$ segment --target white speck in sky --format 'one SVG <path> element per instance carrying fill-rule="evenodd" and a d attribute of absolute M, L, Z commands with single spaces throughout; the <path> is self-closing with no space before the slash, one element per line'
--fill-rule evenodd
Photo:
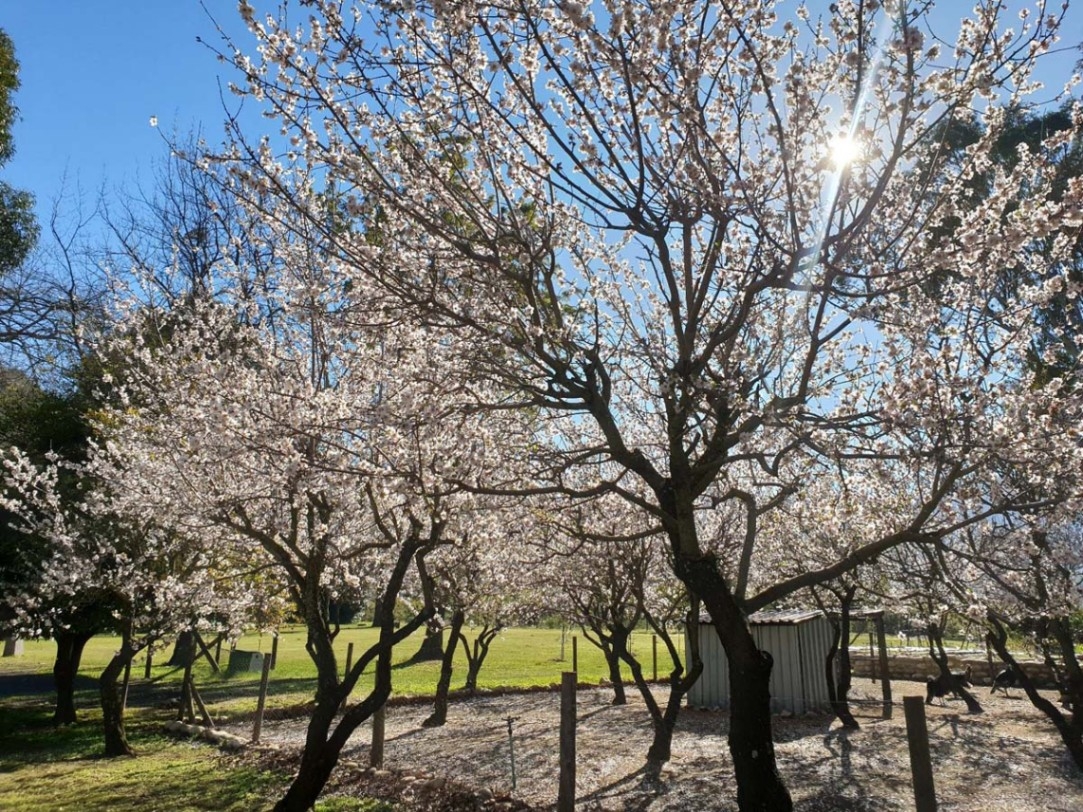
<path fill-rule="evenodd" d="M 157 117 L 152 115 L 149 119 L 149 124 L 153 129 L 153 127 L 157 127 L 158 123 L 158 121 Z"/>

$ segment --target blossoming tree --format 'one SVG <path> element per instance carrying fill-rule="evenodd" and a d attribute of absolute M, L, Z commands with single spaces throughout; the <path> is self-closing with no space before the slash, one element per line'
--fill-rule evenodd
<path fill-rule="evenodd" d="M 1076 649 L 1080 608 L 1083 604 L 1083 547 L 1078 520 L 1078 504 L 1070 504 L 1057 516 L 1009 522 L 947 539 L 926 553 L 957 606 L 987 630 L 986 640 L 1011 671 L 1033 705 L 1053 723 L 1074 763 L 1083 769 L 1083 667 Z M 1029 637 L 1059 685 L 1067 712 L 1041 695 L 1008 646 L 1008 630 Z"/>
<path fill-rule="evenodd" d="M 549 514 L 546 530 L 533 545 L 538 549 L 539 597 L 546 612 L 561 614 L 580 627 L 588 640 L 603 651 L 614 693 L 613 704 L 626 704 L 621 666 L 627 667 L 650 715 L 654 733 L 647 755 L 647 766 L 656 775 L 672 753 L 672 738 L 682 701 L 703 670 L 698 650 L 699 607 L 665 565 L 667 553 L 657 526 L 647 521 L 640 508 L 612 495 L 586 502 L 581 501 Z M 672 665 L 668 673 L 669 692 L 664 707 L 655 696 L 645 674 L 641 655 L 636 655 L 631 646 L 632 633 L 641 625 L 652 630 L 655 640 L 660 639 Z M 682 658 L 674 632 L 682 627 L 688 649 Z"/>
<path fill-rule="evenodd" d="M 464 410 L 461 393 L 474 380 L 458 359 L 455 342 L 438 340 L 426 327 L 402 323 L 362 286 L 345 277 L 314 238 L 300 239 L 261 213 L 249 233 L 271 241 L 273 258 L 253 280 L 249 265 L 222 263 L 214 269 L 214 298 L 196 298 L 159 317 L 161 340 L 145 340 L 145 331 L 130 331 L 126 349 L 135 362 L 118 386 L 118 405 L 99 416 L 108 425 L 117 509 L 130 516 L 150 517 L 187 533 L 216 534 L 252 567 L 273 575 L 307 626 L 306 648 L 317 669 L 316 698 L 298 774 L 277 808 L 307 810 L 315 801 L 346 742 L 359 725 L 385 702 L 391 690 L 391 649 L 423 624 L 434 609 L 424 601 L 401 627 L 393 622 L 396 603 L 414 584 L 428 554 L 473 532 L 487 532 L 483 512 L 474 509 L 474 499 L 447 476 L 494 464 L 501 451 L 490 430 L 501 424 Z M 380 596 L 380 638 L 342 675 L 333 646 L 338 627 L 329 610 L 333 600 L 343 593 Z M 360 701 L 347 704 L 363 671 L 375 662 L 375 685 Z"/>
<path fill-rule="evenodd" d="M 36 464 L 18 449 L 9 449 L 4 458 L 5 507 L 17 517 L 16 528 L 44 542 L 46 551 L 35 578 L 13 602 L 22 630 L 30 636 L 64 621 L 69 607 L 94 595 L 97 602 L 111 609 L 122 641 L 99 678 L 106 755 L 132 755 L 124 727 L 125 701 L 120 682 L 135 655 L 168 636 L 193 627 L 238 632 L 253 603 L 246 587 L 242 569 L 235 567 L 228 548 L 217 547 L 207 534 L 187 535 L 150 518 L 139 522 L 119 511 L 111 489 L 112 461 L 93 446 L 88 460 L 79 463 L 57 458 L 45 465 Z M 60 479 L 76 477 L 85 493 L 79 502 L 66 497 Z"/>
<path fill-rule="evenodd" d="M 704 603 L 726 652 L 731 678 L 730 746 L 741 810 L 785 810 L 793 806 L 775 764 L 768 693 L 771 662 L 757 649 L 746 615 L 837 576 L 904 542 L 931 543 L 966 526 L 1055 502 L 1077 472 L 1077 443 L 1051 413 L 1079 413 L 1078 396 L 1058 378 L 1038 380 L 1026 363 L 1033 308 L 1071 289 L 1056 270 L 1083 222 L 1079 182 L 1052 194 L 1052 150 L 1022 150 L 1019 161 L 988 176 L 989 159 L 1009 106 L 1026 98 L 1034 60 L 1055 41 L 1056 20 L 1041 1 L 1011 29 L 1002 23 L 1003 3 L 982 0 L 945 45 L 925 3 L 841 0 L 823 17 L 807 6 L 748 0 L 352 3 L 313 0 L 303 20 L 258 16 L 247 1 L 240 8 L 259 44 L 257 54 L 230 54 L 244 77 L 236 90 L 266 108 L 288 140 L 284 156 L 238 137 L 233 154 L 255 201 L 265 194 L 291 206 L 306 228 L 324 219 L 288 180 L 300 171 L 335 188 L 355 228 L 324 230 L 337 261 L 451 340 L 469 336 L 477 350 L 473 370 L 491 382 L 478 405 L 521 405 L 547 415 L 561 466 L 599 473 L 585 490 L 552 472 L 567 496 L 616 493 L 646 511 L 666 535 L 674 574 Z M 810 471 L 842 488 L 861 482 L 863 502 L 880 505 L 875 520 L 834 554 L 790 575 L 773 566 L 780 549 L 758 532 L 765 505 L 800 497 Z M 711 500 L 739 517 L 723 556 L 706 545 L 699 520 Z M 977 110 L 983 133 L 962 155 L 944 148 L 942 124 Z M 1052 487 L 1040 493 L 988 475 L 1005 460 L 1039 469 Z M 1028 284 L 1005 292 L 997 269 L 1026 267 Z M 1071 127 L 1050 136 L 1044 147 L 1068 142 L 1083 125 L 1083 114 L 1074 108 Z M 989 193 L 975 204 L 972 183 L 980 176 Z"/>

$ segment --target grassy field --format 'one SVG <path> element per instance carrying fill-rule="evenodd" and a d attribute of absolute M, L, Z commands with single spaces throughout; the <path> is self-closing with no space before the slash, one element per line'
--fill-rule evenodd
<path fill-rule="evenodd" d="M 572 669 L 573 634 L 567 632 L 562 648 L 560 629 L 512 628 L 501 633 L 494 642 L 478 679 L 481 688 L 559 684 L 561 672 Z M 313 698 L 315 668 L 304 649 L 305 633 L 299 628 L 286 628 L 280 633 L 276 668 L 270 674 L 268 706 L 290 706 Z M 194 671 L 196 684 L 212 712 L 229 713 L 254 711 L 260 674 L 256 672 L 226 674 L 229 649 L 222 648 L 222 671 L 216 675 L 204 657 L 197 661 Z M 424 632 L 418 632 L 395 649 L 394 695 L 432 695 L 441 665 L 436 661 L 407 664 L 420 645 Z M 18 686 L 18 676 L 50 675 L 56 646 L 49 641 L 26 641 L 22 657 L 0 659 L 0 701 L 25 694 Z M 169 649 L 154 653 L 150 680 L 143 679 L 145 658 L 137 656 L 132 669 L 133 705 L 139 706 L 141 697 L 166 695 L 178 688 L 183 670 L 168 666 Z M 98 704 L 91 685 L 115 651 L 118 638 L 94 637 L 87 645 L 80 671 L 80 706 Z M 335 643 L 340 664 L 344 669 L 349 647 L 353 643 L 355 659 L 377 639 L 378 631 L 368 627 L 344 626 Z M 578 670 L 580 682 L 597 682 L 608 674 L 601 652 L 578 635 Z M 650 634 L 634 633 L 631 645 L 650 676 L 652 648 Z M 239 639 L 237 649 L 270 653 L 272 645 L 271 635 L 250 635 Z M 454 688 L 465 680 L 466 662 L 460 646 L 456 651 Z M 40 680 L 28 680 L 27 697 L 41 692 Z M 359 682 L 357 694 L 371 687 L 371 669 Z M 658 643 L 659 669 L 664 670 L 669 663 L 662 645 Z"/>
<path fill-rule="evenodd" d="M 286 776 L 257 772 L 205 745 L 179 741 L 161 735 L 162 725 L 176 713 L 167 706 L 178 694 L 183 671 L 166 665 L 170 650 L 155 653 L 150 679 L 144 679 L 144 657 L 137 658 L 132 670 L 128 735 L 138 755 L 134 758 L 103 759 L 95 680 L 117 647 L 117 638 L 99 637 L 87 644 L 76 687 L 81 723 L 59 731 L 50 725 L 53 700 L 51 670 L 56 647 L 49 641 L 26 641 L 22 656 L 0 659 L 0 812 L 52 812 L 56 810 L 106 810 L 124 812 L 159 810 L 248 810 L 268 808 L 284 789 Z M 479 688 L 558 684 L 561 672 L 572 669 L 572 633 L 562 636 L 560 629 L 508 629 L 495 640 L 479 678 Z M 268 707 L 284 707 L 312 700 L 315 670 L 305 651 L 303 630 L 289 627 L 280 634 L 276 669 L 270 675 Z M 203 657 L 194 670 L 198 689 L 216 720 L 255 710 L 259 673 L 226 674 L 228 650 L 222 649 L 223 672 L 216 675 Z M 439 671 L 439 662 L 407 663 L 422 641 L 421 631 L 397 648 L 394 695 L 432 695 Z M 608 673 L 600 651 L 579 636 L 577 649 L 579 681 L 596 684 Z M 377 631 L 366 627 L 344 627 L 335 644 L 344 668 L 349 644 L 353 643 L 355 659 L 376 637 Z M 316 807 L 323 812 L 381 812 L 381 805 L 357 799 L 329 798 Z M 650 634 L 635 634 L 631 646 L 651 675 L 652 649 Z M 239 649 L 271 652 L 271 637 L 254 635 L 240 639 Z M 462 684 L 467 664 L 459 649 L 453 688 Z M 664 673 L 669 665 L 663 645 L 659 644 L 659 670 Z M 358 687 L 359 694 L 371 684 L 371 675 Z"/>

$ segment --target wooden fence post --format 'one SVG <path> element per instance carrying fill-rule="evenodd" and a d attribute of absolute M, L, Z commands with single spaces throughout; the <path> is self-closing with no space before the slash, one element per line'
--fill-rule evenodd
<path fill-rule="evenodd" d="M 557 805 L 557 812 L 574 812 L 575 803 L 576 765 L 576 703 L 577 673 L 565 671 L 562 675 L 560 728 L 559 735 L 559 787 Z"/>
<path fill-rule="evenodd" d="M 578 669 L 577 664 L 578 655 L 577 648 L 577 636 L 573 634 L 572 639 L 572 672 L 577 674 Z"/>
<path fill-rule="evenodd" d="M 279 635 L 276 630 L 273 634 L 272 645 L 270 657 L 270 669 L 276 669 L 279 639 Z"/>
<path fill-rule="evenodd" d="M 385 733 L 386 719 L 386 703 L 378 708 L 373 715 L 372 738 L 370 752 L 370 766 L 374 768 L 379 768 L 383 766 Z"/>
<path fill-rule="evenodd" d="M 195 712 L 191 690 L 192 684 L 192 669 L 196 655 L 194 651 L 187 658 L 183 677 L 180 709 L 178 719 L 180 721 L 186 721 L 190 724 L 195 724 Z"/>
<path fill-rule="evenodd" d="M 929 741 L 924 707 L 924 698 L 920 696 L 905 696 L 903 700 L 915 798 L 916 812 L 936 812 L 937 807 L 931 763 Z"/>
<path fill-rule="evenodd" d="M 652 653 L 653 675 L 653 682 L 658 682 L 657 644 L 657 635 L 652 633 Z"/>
<path fill-rule="evenodd" d="M 879 657 L 882 685 L 883 708 L 882 717 L 889 720 L 892 716 L 892 705 L 891 678 L 886 643 L 886 636 L 884 619 L 882 614 L 875 619 L 878 641 Z"/>
<path fill-rule="evenodd" d="M 123 674 L 121 708 L 126 710 L 127 706 L 131 678 L 132 658 L 129 658 L 125 666 Z"/>
<path fill-rule="evenodd" d="M 151 647 L 148 645 L 146 656 L 144 671 L 144 679 L 148 680 L 151 678 L 152 660 L 153 653 Z"/>
<path fill-rule="evenodd" d="M 252 743 L 258 743 L 260 738 L 269 680 L 269 674 L 271 667 L 271 658 L 265 657 L 263 660 L 260 688 L 257 705 L 252 737 Z"/>
<path fill-rule="evenodd" d="M 873 631 L 868 628 L 868 621 L 866 618 L 866 629 L 868 633 L 869 643 L 869 652 L 870 664 L 871 682 L 875 684 L 877 681 L 877 668 L 878 664 L 875 656 Z"/>

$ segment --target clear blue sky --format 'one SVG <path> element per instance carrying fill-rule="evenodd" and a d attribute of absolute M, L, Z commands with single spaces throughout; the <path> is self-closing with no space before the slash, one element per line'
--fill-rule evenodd
<path fill-rule="evenodd" d="M 232 70 L 196 39 L 217 45 L 221 42 L 211 18 L 197 0 L 0 0 L 0 25 L 13 40 L 20 65 L 21 87 L 15 98 L 21 117 L 14 130 L 16 155 L 3 172 L 8 183 L 36 194 L 39 213 L 43 216 L 59 192 L 66 173 L 69 191 L 78 183 L 91 206 L 103 184 L 107 191 L 142 179 L 149 184 L 153 164 L 167 155 L 162 134 L 200 128 L 209 141 L 221 140 L 224 100 L 233 110 L 240 101 L 225 89 Z M 206 0 L 206 7 L 230 32 L 248 38 L 232 0 Z M 150 127 L 149 117 L 156 116 L 162 131 Z"/>
<path fill-rule="evenodd" d="M 90 205 L 103 185 L 107 191 L 142 180 L 148 184 L 153 164 L 165 156 L 162 134 L 149 125 L 150 116 L 156 116 L 163 131 L 184 133 L 198 126 L 210 141 L 218 141 L 222 133 L 223 101 L 220 92 L 232 74 L 228 65 L 221 64 L 197 37 L 216 45 L 220 41 L 211 19 L 197 0 L 0 0 L 0 25 L 12 37 L 21 66 L 22 87 L 15 99 L 22 117 L 15 130 L 16 156 L 4 171 L 5 180 L 36 195 L 41 216 L 48 211 L 66 172 L 69 189 L 80 183 Z M 207 9 L 229 31 L 249 41 L 237 16 L 235 0 L 205 0 Z M 1045 58 L 1043 68 L 1047 81 L 1059 89 L 1080 53 L 1070 51 Z M 1083 41 L 1083 0 L 1074 0 L 1061 41 L 1068 49 Z M 940 7 L 960 15 L 973 4 L 968 0 L 941 0 Z M 257 9 L 277 8 L 277 2 L 256 0 Z M 239 100 L 225 93 L 225 103 L 235 108 Z M 268 123 L 253 115 L 255 127 Z M 1018 0 L 1008 3 L 1018 9 Z"/>

